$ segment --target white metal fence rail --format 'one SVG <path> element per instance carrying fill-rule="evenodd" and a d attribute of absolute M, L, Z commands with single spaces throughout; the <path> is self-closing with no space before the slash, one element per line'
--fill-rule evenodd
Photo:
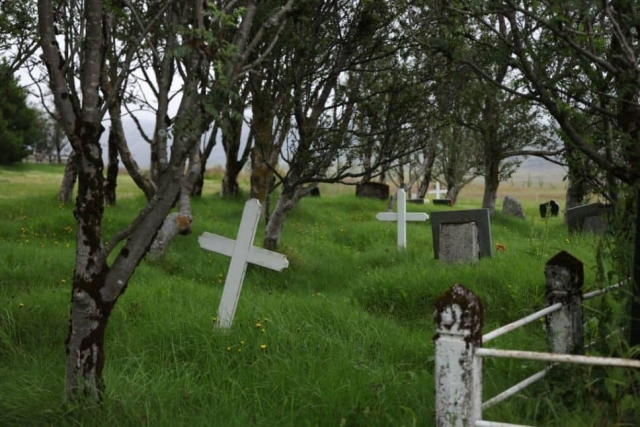
<path fill-rule="evenodd" d="M 436 301 L 435 371 L 436 387 L 436 427 L 464 427 L 468 426 L 489 427 L 528 427 L 519 425 L 482 420 L 482 411 L 512 396 L 544 377 L 558 363 L 570 363 L 633 368 L 640 368 L 640 361 L 615 358 L 586 356 L 570 352 L 580 352 L 584 349 L 582 333 L 582 301 L 602 295 L 623 285 L 624 281 L 604 289 L 582 294 L 582 264 L 566 252 L 561 252 L 547 263 L 545 271 L 547 279 L 547 307 L 541 310 L 481 336 L 482 305 L 475 295 L 461 285 L 455 285 Z M 484 357 L 510 358 L 551 362 L 550 365 L 515 385 L 482 403 L 482 361 Z M 547 321 L 547 333 L 551 352 L 539 352 L 485 348 L 483 344 L 520 327 L 545 317 Z"/>

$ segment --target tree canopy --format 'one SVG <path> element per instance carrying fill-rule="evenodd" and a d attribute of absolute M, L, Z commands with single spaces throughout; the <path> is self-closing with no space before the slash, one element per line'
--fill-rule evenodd
<path fill-rule="evenodd" d="M 6 165 L 19 162 L 29 155 L 31 148 L 38 144 L 41 137 L 38 132 L 39 128 L 36 124 L 38 117 L 37 111 L 27 104 L 27 91 L 19 85 L 19 80 L 10 73 L 6 64 L 0 64 L 0 164 Z"/>

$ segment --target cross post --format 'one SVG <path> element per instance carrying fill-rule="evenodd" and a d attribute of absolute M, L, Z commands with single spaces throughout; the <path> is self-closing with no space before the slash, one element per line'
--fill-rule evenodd
<path fill-rule="evenodd" d="M 218 310 L 217 325 L 221 328 L 229 328 L 232 324 L 241 291 L 247 263 L 252 263 L 275 270 L 280 271 L 288 267 L 288 261 L 285 255 L 254 246 L 253 242 L 261 212 L 261 205 L 257 199 L 251 199 L 245 203 L 244 209 L 236 241 L 217 235 L 205 232 L 199 237 L 198 241 L 201 248 L 231 257 L 230 263 L 226 278 L 222 296 Z"/>
<path fill-rule="evenodd" d="M 381 221 L 397 221 L 398 233 L 398 246 L 399 250 L 406 249 L 406 221 L 425 221 L 430 217 L 425 213 L 406 213 L 406 193 L 404 189 L 399 189 L 397 196 L 397 213 L 389 212 L 377 213 L 376 218 Z"/>
<path fill-rule="evenodd" d="M 448 189 L 441 189 L 440 184 L 441 183 L 437 181 L 435 187 L 436 187 L 435 190 L 430 190 L 429 193 L 431 194 L 435 194 L 435 198 L 437 199 L 441 199 L 441 195 L 445 194 L 446 196 L 447 190 Z"/>

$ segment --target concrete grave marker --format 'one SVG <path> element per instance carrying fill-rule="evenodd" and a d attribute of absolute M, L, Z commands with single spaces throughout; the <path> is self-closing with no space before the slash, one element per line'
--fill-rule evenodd
<path fill-rule="evenodd" d="M 406 248 L 406 221 L 425 221 L 429 219 L 429 215 L 425 213 L 406 213 L 406 193 L 404 189 L 399 189 L 397 195 L 397 213 L 390 212 L 378 213 L 375 217 L 381 221 L 397 221 L 398 233 L 398 248 L 401 250 Z"/>
<path fill-rule="evenodd" d="M 478 228 L 475 222 L 466 222 L 464 223 L 442 223 L 440 230 L 439 259 L 446 262 L 453 263 L 460 262 L 473 263 L 477 262 L 479 258 L 478 237 Z"/>
<path fill-rule="evenodd" d="M 431 212 L 431 221 L 435 259 L 450 262 L 475 262 L 480 258 L 492 256 L 492 243 L 489 213 L 489 209 L 442 212 Z"/>
<path fill-rule="evenodd" d="M 389 199 L 389 185 L 383 183 L 375 182 L 367 182 L 356 185 L 356 193 L 355 193 L 357 197 L 364 197 L 376 199 L 385 200 L 385 201 Z"/>
<path fill-rule="evenodd" d="M 222 254 L 231 257 L 229 268 L 226 278 L 221 301 L 218 309 L 217 326 L 223 328 L 229 328 L 232 324 L 240 294 L 248 262 L 279 271 L 288 267 L 288 261 L 285 255 L 254 246 L 253 242 L 261 212 L 261 205 L 257 199 L 250 199 L 245 205 L 236 241 L 217 235 L 205 232 L 198 239 L 199 245 L 204 249 Z"/>
<path fill-rule="evenodd" d="M 599 203 L 594 203 L 583 205 L 567 209 L 566 214 L 566 220 L 568 227 L 570 233 L 581 231 L 588 231 L 597 234 L 604 233 L 607 229 L 608 216 L 613 213 L 616 206 Z"/>

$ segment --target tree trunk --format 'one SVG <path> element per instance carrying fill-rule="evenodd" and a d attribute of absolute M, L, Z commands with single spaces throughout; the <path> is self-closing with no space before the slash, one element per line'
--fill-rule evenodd
<path fill-rule="evenodd" d="M 585 169 L 585 162 L 584 155 L 577 150 L 568 140 L 564 140 L 565 158 L 567 162 L 568 169 L 567 174 L 567 180 L 568 184 L 565 199 L 565 210 L 584 204 L 587 193 L 587 183 L 586 181 L 587 173 Z M 565 223 L 567 218 L 565 214 Z"/>
<path fill-rule="evenodd" d="M 630 323 L 630 328 L 629 345 L 632 347 L 640 345 L 640 184 L 636 183 L 635 190 L 636 201 L 635 226 L 635 235 L 633 277 L 633 282 L 632 301 L 630 311 L 631 320 Z M 636 358 L 640 358 L 636 354 Z"/>
<path fill-rule="evenodd" d="M 485 159 L 484 189 L 482 205 L 482 208 L 489 209 L 491 216 L 495 211 L 496 200 L 500 181 L 499 180 L 499 160 L 491 158 L 493 159 Z"/>
<path fill-rule="evenodd" d="M 112 206 L 116 204 L 116 194 L 117 180 L 119 169 L 119 161 L 117 143 L 115 129 L 114 131 L 113 126 L 110 130 L 108 140 L 108 159 L 107 174 L 105 184 L 105 204 Z"/>
<path fill-rule="evenodd" d="M 236 197 L 239 191 L 238 178 L 239 174 L 244 166 L 249 156 L 251 145 L 250 137 L 244 151 L 239 161 L 238 158 L 239 150 L 241 143 L 242 125 L 244 121 L 228 117 L 227 122 L 226 129 L 223 128 L 223 144 L 226 156 L 226 164 L 225 173 L 222 182 L 222 197 Z"/>
<path fill-rule="evenodd" d="M 227 197 L 236 197 L 239 191 L 238 178 L 239 173 L 242 169 L 243 165 L 239 165 L 236 160 L 232 161 L 227 160 L 224 176 L 222 182 L 222 196 Z"/>
<path fill-rule="evenodd" d="M 73 195 L 73 192 L 78 173 L 78 167 L 77 160 L 78 162 L 78 157 L 74 149 L 69 154 L 67 161 L 60 188 L 58 198 L 59 201 L 65 204 L 70 203 Z"/>
<path fill-rule="evenodd" d="M 252 164 L 250 180 L 251 189 L 250 196 L 252 198 L 258 199 L 261 204 L 265 202 L 266 197 L 270 182 L 273 175 L 272 171 L 261 155 L 256 153 L 256 146 L 252 151 Z"/>
<path fill-rule="evenodd" d="M 451 185 L 451 186 L 447 184 L 447 192 L 445 198 L 448 199 L 452 200 L 454 204 L 456 203 L 458 195 L 459 195 L 460 188 L 456 185 Z"/>
<path fill-rule="evenodd" d="M 178 212 L 170 213 L 162 224 L 149 250 L 149 256 L 153 258 L 158 258 L 164 254 L 169 243 L 172 239 L 178 235 L 189 235 L 192 231 L 193 218 L 190 201 L 190 196 L 196 181 L 201 174 L 200 168 L 201 162 L 199 145 L 194 143 L 191 150 L 189 161 L 189 166 L 186 174 L 181 181 L 180 191 L 178 195 Z"/>
<path fill-rule="evenodd" d="M 586 195 L 586 186 L 583 178 L 576 175 L 571 171 L 571 167 L 569 167 L 568 178 L 568 184 L 565 199 L 565 210 L 578 206 L 583 205 Z"/>
<path fill-rule="evenodd" d="M 265 235 L 263 243 L 264 248 L 271 250 L 277 250 L 284 224 L 288 215 L 297 204 L 301 197 L 301 193 L 300 189 L 296 190 L 289 186 L 285 186 L 282 191 L 279 197 L 274 210 L 270 216 L 269 221 L 265 230 Z"/>
<path fill-rule="evenodd" d="M 71 400 L 84 396 L 100 402 L 104 388 L 104 383 L 102 374 L 105 360 L 104 349 L 104 340 L 105 332 L 113 304 L 100 301 L 100 292 L 95 292 L 103 286 L 97 283 L 100 279 L 104 280 L 104 277 L 95 277 L 86 283 L 81 277 L 75 277 L 73 289 L 70 314 L 69 331 L 66 343 L 66 390 L 67 398 Z"/>
<path fill-rule="evenodd" d="M 428 189 L 432 176 L 433 168 L 435 161 L 436 154 L 435 151 L 435 145 L 432 143 L 427 151 L 426 149 L 424 155 L 428 157 L 425 163 L 424 171 L 420 179 L 418 188 L 417 193 L 417 198 L 425 198 L 427 194 Z"/>

